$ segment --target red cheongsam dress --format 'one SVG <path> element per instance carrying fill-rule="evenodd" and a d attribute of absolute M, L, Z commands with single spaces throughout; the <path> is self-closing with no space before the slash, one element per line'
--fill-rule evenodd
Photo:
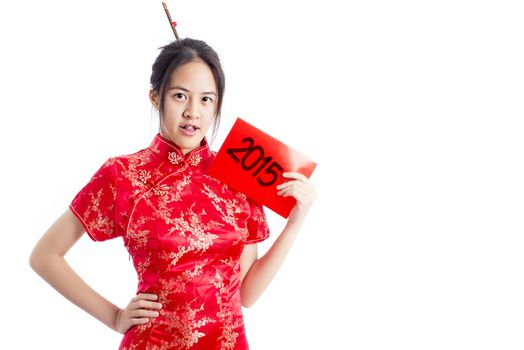
<path fill-rule="evenodd" d="M 236 191 L 206 173 L 216 153 L 211 151 L 205 137 L 198 148 L 185 155 L 178 146 L 158 133 L 148 147 L 132 154 L 110 157 L 98 170 L 74 198 L 69 207 L 79 220 L 92 240 L 101 241 L 121 236 L 131 257 L 138 276 L 137 293 L 155 293 L 163 307 L 159 310 L 159 316 L 150 318 L 148 323 L 133 326 L 124 334 L 119 350 L 163 349 L 248 349 L 243 320 L 240 296 L 240 258 L 244 245 L 261 241 L 269 237 L 269 230 L 262 206 L 242 193 Z"/>

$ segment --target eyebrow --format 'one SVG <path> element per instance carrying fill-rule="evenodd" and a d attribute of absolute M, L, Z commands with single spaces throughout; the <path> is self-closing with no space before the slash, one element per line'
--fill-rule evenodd
<path fill-rule="evenodd" d="M 178 89 L 186 92 L 190 92 L 189 91 L 188 89 L 181 86 L 175 85 L 171 87 L 170 86 L 169 91 L 174 89 Z M 213 91 L 209 91 L 211 92 L 202 92 L 202 94 L 211 94 L 217 96 L 217 93 Z"/>

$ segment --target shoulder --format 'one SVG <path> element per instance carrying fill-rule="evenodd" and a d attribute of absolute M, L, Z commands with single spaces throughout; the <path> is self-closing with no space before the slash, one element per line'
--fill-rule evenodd
<path fill-rule="evenodd" d="M 118 169 L 127 168 L 131 165 L 132 166 L 144 166 L 153 165 L 159 161 L 159 157 L 149 148 L 145 148 L 140 150 L 133 153 L 126 154 L 122 154 L 110 157 L 106 162 L 107 162 L 113 165 Z"/>

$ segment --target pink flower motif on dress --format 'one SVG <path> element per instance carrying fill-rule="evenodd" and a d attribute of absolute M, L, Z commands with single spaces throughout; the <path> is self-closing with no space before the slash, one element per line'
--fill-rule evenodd
<path fill-rule="evenodd" d="M 200 155 L 196 154 L 192 154 L 189 158 L 188 160 L 189 164 L 193 166 L 197 166 L 200 162 L 202 158 L 201 157 Z"/>
<path fill-rule="evenodd" d="M 177 154 L 177 152 L 169 152 L 169 154 L 168 158 L 171 163 L 177 165 L 183 160 L 182 157 Z"/>

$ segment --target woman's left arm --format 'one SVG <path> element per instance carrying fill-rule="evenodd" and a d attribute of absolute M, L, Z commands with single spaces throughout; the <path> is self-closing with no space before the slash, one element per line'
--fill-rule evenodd
<path fill-rule="evenodd" d="M 278 194 L 284 197 L 293 196 L 297 202 L 290 213 L 285 227 L 279 236 L 268 251 L 259 259 L 258 254 L 257 243 L 246 245 L 240 258 L 241 274 L 241 285 L 240 290 L 242 306 L 249 307 L 253 305 L 271 281 L 278 271 L 295 239 L 298 232 L 312 204 L 316 197 L 316 192 L 314 187 L 306 176 L 297 172 L 286 172 L 282 176 L 294 179 L 281 184 L 276 188 L 279 190 Z"/>

